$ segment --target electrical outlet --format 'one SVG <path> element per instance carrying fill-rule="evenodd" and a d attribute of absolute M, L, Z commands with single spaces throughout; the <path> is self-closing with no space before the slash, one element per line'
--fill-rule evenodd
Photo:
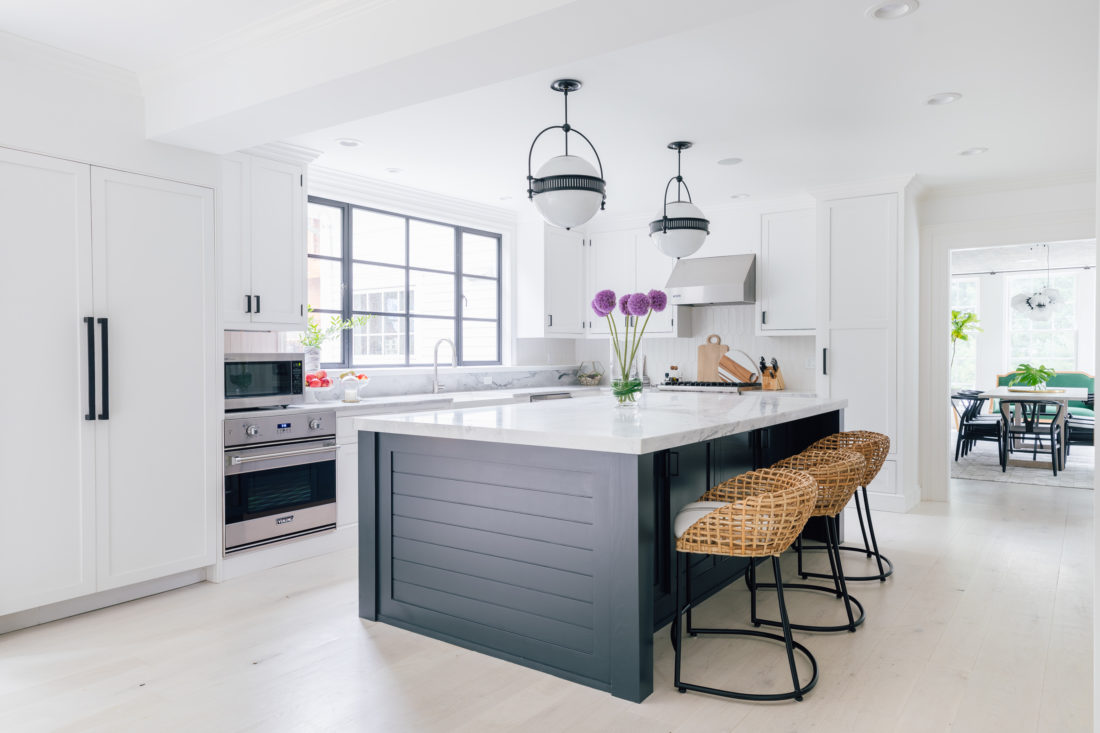
<path fill-rule="evenodd" d="M 491 376 L 484 376 L 483 375 L 482 380 L 483 385 L 491 385 L 493 381 Z"/>

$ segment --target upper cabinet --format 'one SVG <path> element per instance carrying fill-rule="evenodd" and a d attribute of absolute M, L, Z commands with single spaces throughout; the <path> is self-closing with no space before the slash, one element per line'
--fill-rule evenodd
<path fill-rule="evenodd" d="M 222 286 L 223 326 L 228 329 L 255 330 L 301 330 L 306 324 L 306 165 L 242 154 L 223 157 L 221 227 L 223 251 Z"/>
<path fill-rule="evenodd" d="M 646 292 L 655 289 L 664 290 L 676 261 L 657 250 L 643 228 L 633 228 L 592 234 L 589 240 L 588 269 L 591 294 L 604 289 L 611 289 L 620 297 L 625 293 Z M 674 335 L 677 308 L 669 306 L 664 312 L 652 314 L 646 329 L 646 335 Z M 597 319 L 589 312 L 592 326 L 589 332 L 598 335 L 605 335 L 610 331 L 606 319 Z"/>
<path fill-rule="evenodd" d="M 760 252 L 757 270 L 758 318 L 758 332 L 762 335 L 812 335 L 816 327 L 816 218 L 814 208 L 761 214 Z"/>
<path fill-rule="evenodd" d="M 586 304 L 590 298 L 585 298 L 585 253 L 587 241 L 581 231 L 557 229 L 531 217 L 520 219 L 517 230 L 515 301 L 517 309 L 517 336 L 521 338 L 561 337 L 566 338 L 581 336 L 586 332 L 589 315 Z"/>

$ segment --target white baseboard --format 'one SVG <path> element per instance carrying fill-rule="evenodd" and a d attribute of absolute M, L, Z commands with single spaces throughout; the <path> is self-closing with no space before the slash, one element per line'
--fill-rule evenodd
<path fill-rule="evenodd" d="M 165 577 L 55 603 L 6 615 L 0 617 L 0 634 L 37 625 L 96 610 L 200 582 L 206 579 L 206 568 L 201 568 Z"/>
<path fill-rule="evenodd" d="M 872 509 L 878 511 L 883 511 L 901 513 L 906 513 L 919 502 L 903 494 L 887 494 L 868 491 L 868 498 Z"/>
<path fill-rule="evenodd" d="M 357 522 L 339 527 L 334 531 L 297 538 L 274 544 L 240 552 L 221 559 L 218 563 L 208 569 L 206 579 L 215 582 L 220 582 L 277 566 L 355 546 L 358 540 L 358 527 Z"/>

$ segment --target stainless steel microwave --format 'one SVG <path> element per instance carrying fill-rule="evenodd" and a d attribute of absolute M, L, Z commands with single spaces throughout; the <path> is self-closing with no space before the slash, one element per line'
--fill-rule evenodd
<path fill-rule="evenodd" d="M 247 409 L 304 403 L 304 388 L 303 353 L 250 353 L 245 354 L 226 354 L 224 361 L 224 394 L 225 410 Z"/>

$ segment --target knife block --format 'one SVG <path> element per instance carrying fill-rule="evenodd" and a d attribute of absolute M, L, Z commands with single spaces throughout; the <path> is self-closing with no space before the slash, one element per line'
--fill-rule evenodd
<path fill-rule="evenodd" d="M 777 368 L 769 367 L 762 373 L 762 389 L 776 391 L 785 389 L 785 384 L 782 375 L 781 369 Z"/>

